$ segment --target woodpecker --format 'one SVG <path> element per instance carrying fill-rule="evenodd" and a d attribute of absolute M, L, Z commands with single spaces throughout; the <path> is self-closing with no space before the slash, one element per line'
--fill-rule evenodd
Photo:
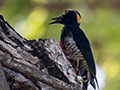
<path fill-rule="evenodd" d="M 66 9 L 68 10 L 65 10 L 63 14 L 60 16 L 56 18 L 52 18 L 51 20 L 56 20 L 50 23 L 51 24 L 63 24 L 64 26 L 61 33 L 60 44 L 61 47 L 68 60 L 70 61 L 72 65 L 75 69 L 77 74 L 81 76 L 82 77 L 84 81 L 83 82 L 83 90 L 87 90 L 87 89 L 89 82 L 95 90 L 96 89 L 96 85 L 97 83 L 98 89 L 99 87 L 96 76 L 96 69 L 94 59 L 90 45 L 89 41 L 82 30 L 80 29 L 82 28 L 79 28 L 81 21 L 81 16 L 78 11 L 70 9 Z M 95 84 L 95 80 L 96 82 Z"/>

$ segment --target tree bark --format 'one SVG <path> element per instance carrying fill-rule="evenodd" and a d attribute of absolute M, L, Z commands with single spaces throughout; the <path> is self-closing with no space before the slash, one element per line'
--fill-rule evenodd
<path fill-rule="evenodd" d="M 2 89 L 0 88 L 0 90 L 10 90 L 8 89 L 15 90 L 43 90 L 41 89 L 50 90 L 56 90 L 54 89 L 63 90 L 82 90 L 80 86 L 80 84 L 78 80 L 76 79 L 77 77 L 76 73 L 74 69 L 70 63 L 66 58 L 61 49 L 59 45 L 56 41 L 55 39 L 39 39 L 39 41 L 33 40 L 27 40 L 19 35 L 4 19 L 3 16 L 0 15 L 0 63 L 1 61 L 0 67 L 1 65 L 0 72 L 1 76 L 0 85 L 3 85 L 1 87 L 3 87 Z M 2 69 L 3 67 L 3 71 Z M 4 73 L 5 71 L 5 75 Z"/>
<path fill-rule="evenodd" d="M 1 62 L 0 65 L 0 90 L 10 90 L 10 89 L 5 78 L 5 75 L 3 70 L 2 67 Z"/>

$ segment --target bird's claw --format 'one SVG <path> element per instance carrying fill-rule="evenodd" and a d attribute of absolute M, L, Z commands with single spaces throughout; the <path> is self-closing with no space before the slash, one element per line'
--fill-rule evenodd
<path fill-rule="evenodd" d="M 82 76 L 77 76 L 78 81 L 83 82 L 87 82 L 89 80 L 84 80 L 85 77 L 86 79 L 86 76 L 80 77 Z"/>

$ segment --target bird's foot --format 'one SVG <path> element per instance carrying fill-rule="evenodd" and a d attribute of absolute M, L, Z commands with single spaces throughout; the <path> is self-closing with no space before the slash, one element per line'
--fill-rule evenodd
<path fill-rule="evenodd" d="M 86 76 L 80 77 L 82 76 L 77 76 L 78 81 L 83 82 L 87 82 L 89 80 L 84 80 L 85 77 L 86 79 Z"/>
<path fill-rule="evenodd" d="M 87 77 L 85 76 L 82 77 L 83 82 L 87 82 L 89 80 L 83 80 Z"/>

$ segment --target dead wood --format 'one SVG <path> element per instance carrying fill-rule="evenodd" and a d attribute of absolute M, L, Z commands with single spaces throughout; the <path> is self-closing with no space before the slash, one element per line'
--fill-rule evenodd
<path fill-rule="evenodd" d="M 3 81 L 0 80 L 0 83 L 6 83 L 2 85 L 8 89 L 0 89 L 1 90 L 9 90 L 9 88 L 12 90 L 43 90 L 41 89 L 50 90 L 56 90 L 54 89 L 63 90 L 81 90 L 80 85 L 76 79 L 76 74 L 74 69 L 68 61 L 64 55 L 59 45 L 56 41 L 55 39 L 39 39 L 39 41 L 33 40 L 27 40 L 19 35 L 4 19 L 0 14 L 0 61 L 2 65 L 3 71 L 2 71 L 1 67 L 0 69 Z M 7 84 L 6 82 L 7 79 Z"/>

